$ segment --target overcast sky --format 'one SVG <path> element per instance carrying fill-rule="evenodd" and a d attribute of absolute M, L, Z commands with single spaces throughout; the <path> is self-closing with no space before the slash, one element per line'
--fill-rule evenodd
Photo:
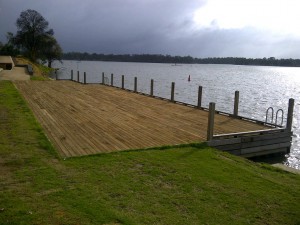
<path fill-rule="evenodd" d="M 134 54 L 148 53 L 152 54 L 189 55 L 196 57 L 265 57 L 288 58 L 300 58 L 300 0 L 0 0 L 0 41 L 6 43 L 5 34 L 9 31 L 15 33 L 16 29 L 15 23 L 21 12 L 28 9 L 33 9 L 39 12 L 49 23 L 49 27 L 54 29 L 56 38 L 65 52 L 76 51 L 93 53 Z"/>

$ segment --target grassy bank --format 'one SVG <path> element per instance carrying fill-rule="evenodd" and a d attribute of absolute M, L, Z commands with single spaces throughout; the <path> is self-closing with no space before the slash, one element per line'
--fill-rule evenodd
<path fill-rule="evenodd" d="M 28 59 L 24 57 L 16 57 L 16 60 L 18 64 L 28 64 L 32 66 L 34 73 L 32 77 L 31 75 L 31 80 L 49 80 L 49 74 L 55 69 L 36 63 L 34 63 Z"/>
<path fill-rule="evenodd" d="M 2 81 L 0 85 L 0 196 L 0 224 L 161 224 L 300 224 L 300 176 L 296 175 L 265 165 L 253 163 L 249 161 L 213 150 L 203 145 L 161 150 L 132 151 L 75 158 L 60 159 L 48 141 L 23 100 L 10 82 Z"/>

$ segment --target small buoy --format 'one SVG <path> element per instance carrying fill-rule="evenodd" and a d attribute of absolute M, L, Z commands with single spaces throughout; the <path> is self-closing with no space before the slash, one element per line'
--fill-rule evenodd
<path fill-rule="evenodd" d="M 188 81 L 190 81 L 190 76 L 189 74 Z"/>

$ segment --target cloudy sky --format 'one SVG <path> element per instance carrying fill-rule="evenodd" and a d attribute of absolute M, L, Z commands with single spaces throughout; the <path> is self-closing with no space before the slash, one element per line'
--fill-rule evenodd
<path fill-rule="evenodd" d="M 152 54 L 189 55 L 196 57 L 265 57 L 288 58 L 300 58 L 300 0 L 0 0 L 0 41 L 6 43 L 5 33 L 9 31 L 15 33 L 16 29 L 15 23 L 21 12 L 28 9 L 33 9 L 39 12 L 49 23 L 49 27 L 54 29 L 55 36 L 65 52 L 73 51 L 88 52 L 92 53 L 135 54 L 147 53 Z"/>

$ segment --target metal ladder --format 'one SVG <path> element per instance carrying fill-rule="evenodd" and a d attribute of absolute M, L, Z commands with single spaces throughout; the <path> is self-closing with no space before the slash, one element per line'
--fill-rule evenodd
<path fill-rule="evenodd" d="M 269 107 L 266 111 L 266 118 L 265 122 L 268 123 L 274 124 L 275 126 L 282 126 L 283 124 L 284 113 L 283 109 L 279 109 L 276 111 L 275 120 L 275 122 L 274 119 L 274 109 L 273 107 Z M 281 111 L 281 123 L 277 123 L 278 121 L 278 116 Z M 268 122 L 269 111 L 271 110 L 271 122 Z M 274 123 L 272 122 L 274 121 Z"/>

